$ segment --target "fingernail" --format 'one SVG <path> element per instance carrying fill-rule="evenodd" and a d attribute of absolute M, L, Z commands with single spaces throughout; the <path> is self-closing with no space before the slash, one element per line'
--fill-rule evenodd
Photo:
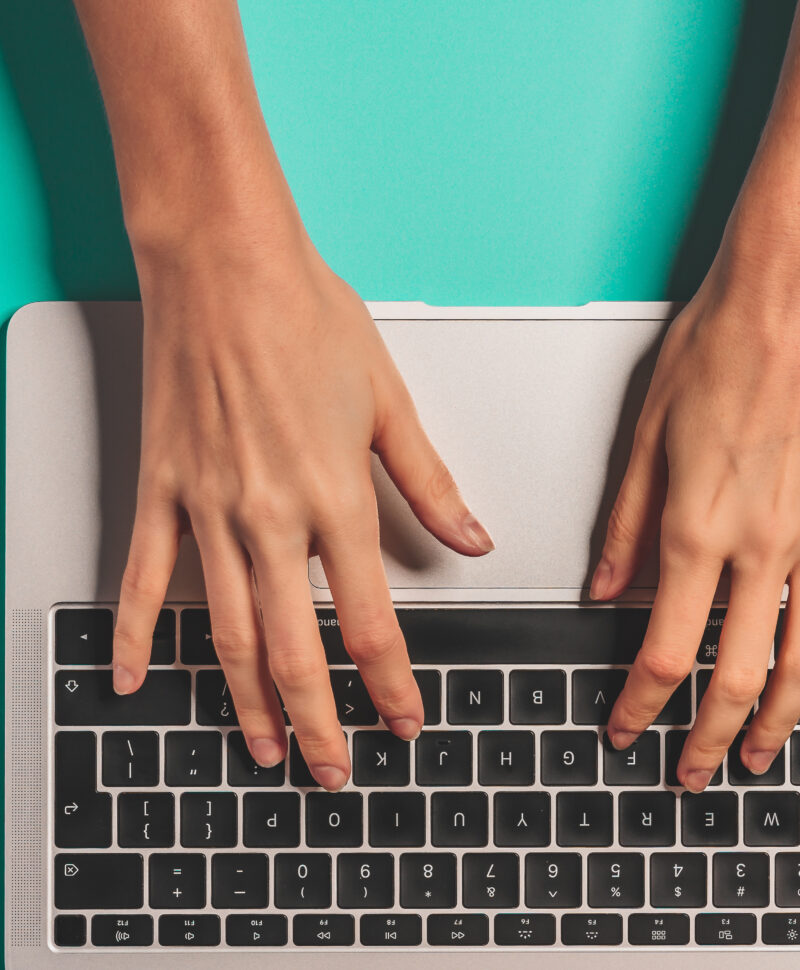
<path fill-rule="evenodd" d="M 312 773 L 321 786 L 330 791 L 337 791 L 343 787 L 347 780 L 347 775 L 343 770 L 334 766 L 319 766 L 312 769 Z"/>
<path fill-rule="evenodd" d="M 136 679 L 132 673 L 126 668 L 120 665 L 114 665 L 113 670 L 113 686 L 116 693 L 122 695 L 131 693 L 136 688 Z"/>
<path fill-rule="evenodd" d="M 590 591 L 589 595 L 591 599 L 601 599 L 605 597 L 611 582 L 612 574 L 612 568 L 609 562 L 603 557 L 596 567 L 591 583 Z"/>
<path fill-rule="evenodd" d="M 278 764 L 283 760 L 284 756 L 282 748 L 272 739 L 268 738 L 256 738 L 251 741 L 250 748 L 255 761 L 261 766 L 267 768 L 271 768 Z"/>
<path fill-rule="evenodd" d="M 708 784 L 714 772 L 706 770 L 692 770 L 686 774 L 684 781 L 684 787 L 691 792 L 696 793 L 702 792 Z"/>
<path fill-rule="evenodd" d="M 491 537 L 485 528 L 471 512 L 462 521 L 462 532 L 467 538 L 469 542 L 483 553 L 488 553 L 495 549 L 495 545 Z"/>
<path fill-rule="evenodd" d="M 759 775 L 764 773 L 770 767 L 778 752 L 772 751 L 768 751 L 760 750 L 748 752 L 746 755 L 742 754 L 742 760 L 753 774 Z"/>
<path fill-rule="evenodd" d="M 629 747 L 636 739 L 638 735 L 634 733 L 623 731 L 619 731 L 610 735 L 612 745 L 617 749 L 623 749 Z"/>
<path fill-rule="evenodd" d="M 419 736 L 421 729 L 419 722 L 412 718 L 400 717 L 387 722 L 388 726 L 393 733 L 402 739 L 409 741 L 416 739 Z"/>

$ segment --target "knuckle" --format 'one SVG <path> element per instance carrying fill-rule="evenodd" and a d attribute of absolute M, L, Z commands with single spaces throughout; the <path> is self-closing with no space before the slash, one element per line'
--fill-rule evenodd
<path fill-rule="evenodd" d="M 290 685 L 296 688 L 301 688 L 314 684 L 322 679 L 325 669 L 319 662 L 309 658 L 307 654 L 291 648 L 271 648 L 269 654 L 269 666 L 271 674 L 278 685 Z"/>
<path fill-rule="evenodd" d="M 748 669 L 733 668 L 729 669 L 717 669 L 712 677 L 708 691 L 716 694 L 727 702 L 737 706 L 752 703 L 760 694 L 765 682 L 765 674 Z"/>
<path fill-rule="evenodd" d="M 659 648 L 641 652 L 639 660 L 644 674 L 659 686 L 667 688 L 674 687 L 681 683 L 688 674 L 691 668 L 691 661 L 682 654 L 674 650 Z"/>
<path fill-rule="evenodd" d="M 356 533 L 362 536 L 367 528 L 377 541 L 378 532 L 376 499 L 371 484 L 369 490 L 360 483 L 354 481 L 349 484 L 341 484 L 333 486 L 317 499 L 315 517 L 318 534 L 329 535 L 345 532 L 350 538 Z"/>
<path fill-rule="evenodd" d="M 625 509 L 625 500 L 620 496 L 615 503 L 611 511 L 608 522 L 607 537 L 607 541 L 613 544 L 620 544 L 627 545 L 635 541 L 637 537 L 634 531 L 628 524 Z"/>
<path fill-rule="evenodd" d="M 245 661 L 252 661 L 256 651 L 256 641 L 251 630 L 233 625 L 227 625 L 220 627 L 212 628 L 212 636 L 215 649 L 226 665 L 237 665 Z"/>
<path fill-rule="evenodd" d="M 370 628 L 363 628 L 350 635 L 347 640 L 347 646 L 348 652 L 358 665 L 367 664 L 379 664 L 385 661 L 396 657 L 399 652 L 404 651 L 405 645 L 404 639 L 399 626 L 377 626 Z"/>
<path fill-rule="evenodd" d="M 434 466 L 428 477 L 426 484 L 426 492 L 429 498 L 435 502 L 439 502 L 449 495 L 457 491 L 457 487 L 454 479 L 446 464 L 442 458 L 437 456 Z"/>
<path fill-rule="evenodd" d="M 139 601 L 149 601 L 158 600 L 159 603 L 163 601 L 164 591 L 163 585 L 155 575 L 152 569 L 147 566 L 137 557 L 132 557 L 126 565 L 121 582 L 121 598 Z"/>
<path fill-rule="evenodd" d="M 126 627 L 117 624 L 114 631 L 114 650 L 128 654 L 141 651 L 145 646 L 150 647 L 149 642 L 142 637 L 136 635 L 133 631 Z"/>
<path fill-rule="evenodd" d="M 309 763 L 323 763 L 333 761 L 335 764 L 336 758 L 334 752 L 342 743 L 343 735 L 338 722 L 332 722 L 327 729 L 321 725 L 311 728 L 295 729 L 295 734 L 305 760 Z"/>

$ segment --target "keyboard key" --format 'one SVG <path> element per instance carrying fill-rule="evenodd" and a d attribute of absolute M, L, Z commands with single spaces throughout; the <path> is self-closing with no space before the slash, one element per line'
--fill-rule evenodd
<path fill-rule="evenodd" d="M 388 731 L 356 731 L 353 736 L 353 781 L 359 787 L 387 786 L 396 787 L 408 786 L 410 779 L 410 759 L 411 745 Z"/>
<path fill-rule="evenodd" d="M 102 784 L 107 787 L 125 786 L 129 788 L 156 786 L 159 782 L 159 738 L 157 732 L 145 732 L 105 731 L 102 740 Z"/>
<path fill-rule="evenodd" d="M 155 909 L 202 909 L 206 904 L 206 857 L 199 853 L 154 853 L 149 856 L 149 906 Z"/>
<path fill-rule="evenodd" d="M 290 782 L 292 786 L 297 787 L 320 788 L 320 785 L 311 773 L 303 756 L 298 742 L 296 736 L 292 733 L 289 740 L 289 766 Z"/>
<path fill-rule="evenodd" d="M 778 906 L 788 908 L 800 907 L 800 853 L 794 853 L 780 852 L 775 855 L 775 901 Z"/>
<path fill-rule="evenodd" d="M 181 794 L 181 845 L 185 847 L 234 847 L 237 843 L 237 800 L 235 795 L 231 793 L 212 792 L 196 793 Z"/>
<path fill-rule="evenodd" d="M 500 724 L 503 719 L 503 674 L 499 670 L 451 670 L 447 677 L 447 701 L 448 721 L 453 724 Z"/>
<path fill-rule="evenodd" d="M 647 792 L 622 792 L 619 797 L 619 841 L 622 846 L 673 846 L 676 840 L 676 800 L 673 792 L 665 791 L 649 791 Z"/>
<path fill-rule="evenodd" d="M 275 906 L 281 909 L 328 908 L 331 904 L 331 856 L 323 853 L 278 853 L 274 859 L 274 888 Z"/>
<path fill-rule="evenodd" d="M 117 804 L 118 844 L 126 848 L 164 848 L 173 847 L 175 840 L 175 813 L 174 796 L 170 793 L 159 792 L 137 793 L 125 793 L 118 794 Z"/>
<path fill-rule="evenodd" d="M 613 840 L 613 800 L 610 793 L 600 792 L 559 792 L 556 797 L 556 819 L 557 841 L 560 846 L 610 846 Z"/>
<path fill-rule="evenodd" d="M 791 736 L 790 747 L 790 771 L 791 783 L 796 786 L 800 785 L 800 731 L 794 731 Z"/>
<path fill-rule="evenodd" d="M 341 853 L 337 859 L 337 903 L 342 908 L 388 908 L 394 905 L 394 857 L 388 853 Z"/>
<path fill-rule="evenodd" d="M 167 785 L 186 787 L 213 787 L 221 784 L 222 776 L 221 771 L 222 741 L 221 734 L 216 731 L 170 731 L 165 734 L 165 781 Z"/>
<path fill-rule="evenodd" d="M 418 847 L 424 845 L 426 832 L 425 795 L 421 793 L 413 792 L 373 793 L 369 795 L 369 845 L 376 847 Z"/>
<path fill-rule="evenodd" d="M 638 908 L 644 905 L 644 856 L 639 853 L 617 853 L 590 853 L 587 862 L 588 888 L 588 903 L 591 908 Z"/>
<path fill-rule="evenodd" d="M 54 942 L 57 947 L 82 947 L 86 942 L 87 935 L 86 926 L 86 918 L 82 915 L 57 915 L 54 920 Z"/>
<path fill-rule="evenodd" d="M 415 914 L 369 914 L 361 917 L 360 924 L 360 940 L 363 946 L 416 946 L 422 943 L 422 921 L 420 916 Z"/>
<path fill-rule="evenodd" d="M 418 784 L 422 786 L 469 786 L 472 782 L 472 734 L 466 731 L 423 731 L 415 742 L 416 778 Z"/>
<path fill-rule="evenodd" d="M 566 673 L 562 670 L 515 670 L 510 673 L 509 688 L 510 721 L 515 724 L 540 724 L 553 725 L 564 724 L 566 720 Z"/>
<path fill-rule="evenodd" d="M 191 702 L 190 673 L 183 670 L 150 670 L 140 688 L 132 694 L 118 695 L 113 691 L 111 670 L 58 670 L 55 676 L 55 720 L 58 725 L 71 726 L 94 725 L 124 726 L 155 725 L 186 725 L 190 722 Z"/>
<path fill-rule="evenodd" d="M 792 913 L 767 913 L 762 916 L 762 942 L 766 945 L 791 945 L 796 946 L 800 945 L 800 912 Z"/>
<path fill-rule="evenodd" d="M 598 740 L 597 735 L 590 731 L 542 731 L 541 736 L 541 782 L 547 786 L 578 785 L 590 786 L 597 784 L 597 762 Z"/>
<path fill-rule="evenodd" d="M 715 664 L 717 657 L 719 641 L 726 610 L 722 608 L 713 608 L 710 613 L 696 659 L 699 664 Z"/>
<path fill-rule="evenodd" d="M 330 670 L 330 676 L 331 684 L 339 720 L 344 725 L 374 725 L 378 723 L 378 714 L 361 677 L 355 670 Z"/>
<path fill-rule="evenodd" d="M 353 917 L 347 914 L 318 915 L 306 914 L 298 914 L 293 919 L 293 941 L 296 946 L 351 946 L 355 941 L 355 922 Z"/>
<path fill-rule="evenodd" d="M 300 795 L 296 792 L 249 792 L 244 794 L 243 805 L 243 844 L 248 847 L 269 847 L 292 848 L 300 845 Z"/>
<path fill-rule="evenodd" d="M 54 834 L 56 847 L 65 848 L 106 848 L 111 846 L 112 838 L 111 795 L 96 791 L 96 735 L 92 732 L 72 732 L 58 731 L 55 736 L 55 775 Z"/>
<path fill-rule="evenodd" d="M 151 652 L 149 665 L 169 665 L 175 663 L 176 651 L 176 618 L 174 609 L 162 608 L 159 613 L 153 633 Z"/>
<path fill-rule="evenodd" d="M 227 736 L 227 763 L 228 785 L 232 787 L 279 787 L 284 784 L 285 776 L 285 761 L 271 768 L 266 768 L 259 765 L 254 761 L 247 747 L 243 733 L 239 731 L 230 731 Z"/>
<path fill-rule="evenodd" d="M 494 940 L 497 946 L 552 946 L 555 942 L 555 917 L 551 914 L 529 913 L 519 913 L 515 914 L 497 914 L 494 918 Z"/>
<path fill-rule="evenodd" d="M 618 750 L 613 747 L 606 734 L 603 739 L 604 780 L 606 785 L 617 786 L 650 786 L 657 785 L 661 779 L 660 736 L 656 731 L 645 731 L 628 749 Z"/>
<path fill-rule="evenodd" d="M 152 945 L 154 937 L 153 917 L 145 914 L 133 914 L 119 915 L 103 914 L 93 916 L 91 927 L 91 938 L 93 946 L 106 947 L 129 947 L 148 946 Z"/>
<path fill-rule="evenodd" d="M 311 847 L 356 847 L 362 844 L 362 832 L 363 796 L 356 792 L 309 792 L 306 797 L 306 844 Z"/>
<path fill-rule="evenodd" d="M 216 909 L 245 908 L 265 908 L 268 904 L 269 888 L 268 858 L 264 853 L 215 853 L 211 860 L 211 904 Z"/>
<path fill-rule="evenodd" d="M 434 846 L 485 846 L 488 842 L 488 796 L 483 792 L 434 792 L 431 797 L 431 841 Z"/>
<path fill-rule="evenodd" d="M 226 679 L 221 669 L 201 670 L 197 672 L 195 681 L 196 693 L 196 719 L 198 724 L 216 726 L 235 725 L 239 723 Z"/>
<path fill-rule="evenodd" d="M 634 946 L 682 946 L 689 943 L 690 933 L 690 920 L 688 914 L 678 913 L 636 913 L 628 916 L 628 942 Z"/>
<path fill-rule="evenodd" d="M 412 671 L 420 691 L 423 703 L 425 725 L 439 724 L 441 720 L 441 673 L 437 670 L 416 670 Z"/>
<path fill-rule="evenodd" d="M 550 845 L 550 794 L 546 792 L 497 792 L 494 797 L 494 841 L 497 846 L 514 846 L 537 847 Z"/>
<path fill-rule="evenodd" d="M 534 780 L 534 734 L 529 731 L 481 731 L 478 737 L 478 780 L 482 786 L 491 786 L 530 785 Z"/>
<path fill-rule="evenodd" d="M 620 914 L 605 914 L 588 915 L 580 914 L 567 914 L 561 917 L 561 937 L 563 945 L 572 946 L 614 946 L 622 943 L 622 918 Z"/>
<path fill-rule="evenodd" d="M 113 615 L 111 610 L 106 608 L 82 608 L 78 609 L 62 608 L 55 612 L 55 652 L 57 664 L 96 665 L 110 664 L 112 660 L 113 644 Z"/>
<path fill-rule="evenodd" d="M 697 794 L 684 792 L 681 797 L 682 831 L 682 843 L 687 846 L 732 846 L 738 843 L 738 796 L 732 792 L 705 792 Z"/>
<path fill-rule="evenodd" d="M 54 886 L 55 908 L 63 910 L 115 910 L 138 909 L 143 906 L 143 859 L 140 854 L 103 852 L 99 853 L 57 853 L 54 862 Z"/>
<path fill-rule="evenodd" d="M 456 857 L 451 853 L 422 852 L 402 854 L 400 858 L 400 906 L 406 909 L 421 909 L 432 908 L 439 909 L 455 907 L 457 887 L 456 876 Z"/>
<path fill-rule="evenodd" d="M 687 676 L 675 690 L 654 721 L 655 724 L 677 725 L 690 724 L 692 720 L 691 689 L 691 676 Z"/>
<path fill-rule="evenodd" d="M 616 700 L 623 688 L 628 675 L 626 670 L 594 669 L 596 670 L 575 670 L 572 676 L 572 721 L 577 724 L 605 725 Z"/>
<path fill-rule="evenodd" d="M 653 853 L 650 857 L 650 902 L 652 906 L 662 908 L 701 908 L 707 905 L 707 859 L 703 853 Z"/>
<path fill-rule="evenodd" d="M 769 887 L 769 856 L 765 853 L 750 853 L 726 852 L 715 854 L 713 860 L 713 896 L 714 906 L 718 908 L 736 907 L 759 908 L 768 905 L 770 896 Z"/>
<path fill-rule="evenodd" d="M 180 646 L 181 662 L 186 665 L 219 665 L 219 660 L 215 650 L 211 630 L 210 617 L 208 609 L 182 609 L 180 621 L 181 642 Z"/>
<path fill-rule="evenodd" d="M 685 730 L 672 730 L 665 733 L 665 780 L 667 785 L 679 787 L 680 783 L 677 777 L 677 768 L 684 744 L 689 732 Z M 722 784 L 722 765 L 717 768 L 708 785 L 715 786 Z"/>
<path fill-rule="evenodd" d="M 519 904 L 519 856 L 511 853 L 466 853 L 462 858 L 462 898 L 464 907 L 472 909 L 516 908 Z"/>
<path fill-rule="evenodd" d="M 160 916 L 158 925 L 159 929 L 159 944 L 163 946 L 195 946 L 199 947 L 216 946 L 220 943 L 221 933 L 220 918 L 215 915 L 204 914 L 190 915 L 169 914 Z"/>
<path fill-rule="evenodd" d="M 230 946 L 285 946 L 288 941 L 288 921 L 285 915 L 265 915 L 261 913 L 254 914 L 232 914 L 227 916 L 225 921 L 226 933 L 226 943 Z"/>
<path fill-rule="evenodd" d="M 800 844 L 800 794 L 795 791 L 778 791 L 774 792 L 746 792 L 744 796 L 744 843 L 753 846 L 795 846 Z"/>
<path fill-rule="evenodd" d="M 733 913 L 717 914 L 703 913 L 695 916 L 695 940 L 700 945 L 726 945 L 730 946 L 751 945 L 756 942 L 757 925 L 755 914 Z"/>
<path fill-rule="evenodd" d="M 434 914 L 427 917 L 427 931 L 428 943 L 433 946 L 482 946 L 489 943 L 489 924 L 488 917 L 483 914 Z"/>
<path fill-rule="evenodd" d="M 739 786 L 783 785 L 785 778 L 785 763 L 784 750 L 781 749 L 770 767 L 761 775 L 754 774 L 744 767 L 740 757 L 741 744 L 744 737 L 744 731 L 735 739 L 728 752 L 728 776 L 729 784 Z"/>
<path fill-rule="evenodd" d="M 533 909 L 551 909 L 576 908 L 580 906 L 582 901 L 581 878 L 582 865 L 581 856 L 576 853 L 528 853 L 525 860 L 525 905 Z"/>

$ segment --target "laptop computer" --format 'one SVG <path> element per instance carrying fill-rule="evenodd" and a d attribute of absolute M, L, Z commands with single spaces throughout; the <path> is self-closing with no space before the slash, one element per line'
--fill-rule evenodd
<path fill-rule="evenodd" d="M 766 777 L 746 776 L 732 753 L 704 795 L 688 795 L 676 784 L 677 759 L 714 661 L 724 602 L 713 610 L 694 670 L 654 725 L 628 753 L 613 752 L 604 740 L 604 723 L 642 639 L 657 579 L 653 556 L 618 603 L 589 604 L 587 590 L 662 336 L 677 308 L 665 303 L 597 304 L 568 308 L 441 308 L 418 303 L 371 303 L 370 309 L 409 386 L 426 429 L 498 546 L 487 558 L 464 559 L 438 545 L 419 525 L 375 464 L 386 571 L 425 703 L 426 725 L 416 743 L 395 742 L 384 730 L 341 641 L 324 572 L 312 559 L 308 576 L 355 772 L 342 793 L 316 789 L 295 746 L 278 769 L 259 769 L 248 757 L 214 650 L 198 554 L 186 537 L 154 637 L 152 663 L 142 690 L 124 699 L 110 691 L 111 632 L 134 511 L 139 441 L 141 314 L 137 303 L 43 303 L 26 306 L 12 318 L 7 337 L 5 953 L 8 968 L 177 967 L 303 967 L 318 959 L 329 967 L 461 967 L 465 961 L 500 967 L 572 967 L 590 957 L 601 969 L 643 957 L 664 968 L 680 959 L 743 966 L 765 950 L 773 966 L 788 966 L 800 941 L 800 831 L 765 826 L 777 796 L 798 798 L 793 742 Z"/>

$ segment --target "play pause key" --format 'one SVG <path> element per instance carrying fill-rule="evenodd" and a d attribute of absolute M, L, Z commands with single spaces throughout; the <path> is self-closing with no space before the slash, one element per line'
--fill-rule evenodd
<path fill-rule="evenodd" d="M 226 929 L 226 943 L 230 946 L 285 946 L 288 941 L 288 932 L 287 917 L 283 915 L 243 914 L 239 913 L 227 916 L 225 925 Z"/>
<path fill-rule="evenodd" d="M 295 946 L 349 946 L 353 944 L 355 937 L 353 916 L 343 914 L 331 915 L 299 914 L 293 918 L 293 937 Z"/>

